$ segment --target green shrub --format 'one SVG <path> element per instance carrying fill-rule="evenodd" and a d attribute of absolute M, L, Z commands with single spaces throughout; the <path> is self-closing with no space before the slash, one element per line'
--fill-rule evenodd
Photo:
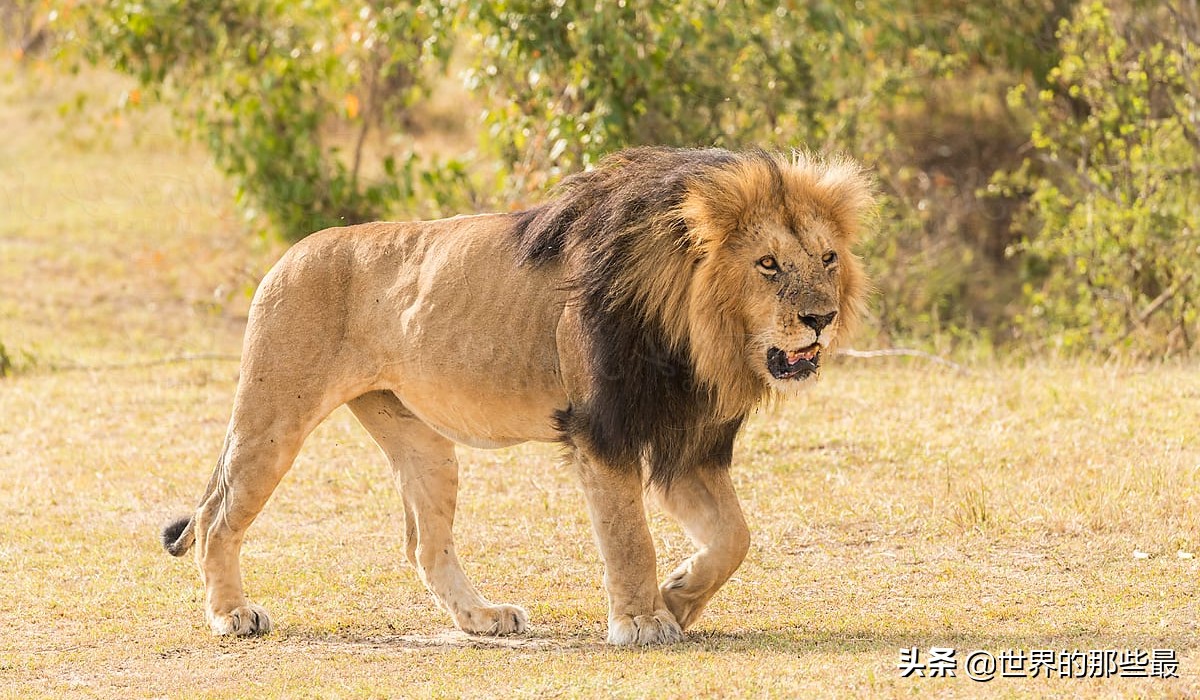
<path fill-rule="evenodd" d="M 630 0 L 600 3 L 589 0 L 468 1 L 470 26 L 479 38 L 467 84 L 486 98 L 485 128 L 502 161 L 511 165 L 518 180 L 513 190 L 535 190 L 566 172 L 586 167 L 611 150 L 637 144 L 730 145 L 761 139 L 798 143 L 797 134 L 810 131 L 811 112 L 819 107 L 815 94 L 823 88 L 813 78 L 811 55 L 817 36 L 808 29 L 808 13 L 784 10 L 778 3 L 753 2 Z"/>
<path fill-rule="evenodd" d="M 172 106 L 191 135 L 206 143 L 220 167 L 237 182 L 239 200 L 250 212 L 261 211 L 287 237 L 298 238 L 318 228 L 379 218 L 398 203 L 413 199 L 420 186 L 441 184 L 412 153 L 397 155 L 385 149 L 371 164 L 363 157 L 368 133 L 373 130 L 400 131 L 407 111 L 423 94 L 424 66 L 447 59 L 448 42 L 438 40 L 449 21 L 439 3 L 398 4 L 370 3 L 351 9 L 331 0 L 318 0 L 299 5 L 281 0 L 217 0 L 213 2 L 150 0 L 139 3 L 108 0 L 82 7 L 86 56 L 137 77 L 144 86 Z M 446 170 L 452 179 L 457 175 L 452 166 Z"/>
<path fill-rule="evenodd" d="M 241 202 L 293 238 L 324 226 L 396 214 L 417 217 L 527 203 L 568 172 L 586 168 L 606 153 L 638 143 L 846 151 L 875 169 L 884 203 L 879 232 L 866 251 L 880 293 L 874 323 L 879 340 L 941 348 L 977 338 L 1075 351 L 1096 349 L 1162 353 L 1191 348 L 1197 331 L 1196 224 L 1197 128 L 1196 11 L 1192 4 L 1117 0 L 1076 9 L 1073 0 L 940 1 L 892 0 L 789 2 L 702 0 L 459 0 L 392 5 L 373 0 L 350 9 L 332 0 L 218 0 L 213 3 L 103 0 L 78 9 L 87 19 L 83 43 L 93 59 L 127 71 L 168 102 L 238 185 Z M 450 63 L 466 67 L 463 113 L 452 117 L 480 146 L 470 162 L 429 160 L 397 148 L 432 85 L 446 83 Z"/>
<path fill-rule="evenodd" d="M 0 379 L 28 371 L 38 366 L 38 359 L 27 350 L 18 350 L 7 346 L 0 340 Z"/>
<path fill-rule="evenodd" d="M 8 376 L 13 373 L 14 366 L 14 362 L 3 342 L 0 342 L 0 378 Z"/>
<path fill-rule="evenodd" d="M 1192 4 L 1190 11 L 1179 5 L 1147 7 L 1121 18 L 1102 3 L 1084 5 L 1059 31 L 1062 60 L 1050 73 L 1050 87 L 1027 99 L 1027 89 L 1018 86 L 1010 95 L 1015 104 L 1028 104 L 1033 116 L 1032 143 L 1037 151 L 1019 170 L 996 180 L 996 190 L 1025 189 L 1031 201 L 1025 216 L 1018 223 L 1024 238 L 1012 249 L 1024 262 L 1026 311 L 1016 320 L 1030 343 L 1071 352 L 1087 349 L 1160 355 L 1192 348 L 1196 338 L 1200 291 L 1200 115 L 1196 103 L 1200 82 L 1200 21 Z"/>

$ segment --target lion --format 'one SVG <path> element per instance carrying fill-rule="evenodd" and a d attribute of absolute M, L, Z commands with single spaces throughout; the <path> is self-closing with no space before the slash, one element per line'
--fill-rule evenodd
<path fill-rule="evenodd" d="M 252 301 L 230 423 L 217 464 L 195 512 L 163 530 L 164 547 L 178 557 L 193 547 L 205 589 L 207 621 L 216 635 L 253 635 L 271 631 L 269 614 L 243 594 L 239 555 L 244 536 L 313 429 L 334 409 L 346 403 L 391 463 L 404 505 L 407 560 L 459 629 L 476 635 L 506 635 L 526 631 L 529 617 L 520 606 L 490 603 L 468 580 L 456 555 L 452 535 L 458 477 L 455 444 L 494 449 L 530 441 L 561 443 L 578 473 L 602 561 L 609 608 L 607 642 L 620 646 L 676 643 L 746 557 L 751 539 L 729 474 L 734 442 L 748 414 L 770 397 L 792 395 L 817 379 L 824 358 L 860 318 L 868 282 L 853 248 L 873 208 L 872 184 L 852 160 L 793 154 L 643 147 L 610 154 L 593 169 L 567 178 L 549 202 L 523 211 L 408 223 L 378 222 L 320 231 L 292 246 L 263 279 Z M 696 552 L 659 583 L 643 497 L 647 489 L 695 543 Z"/>

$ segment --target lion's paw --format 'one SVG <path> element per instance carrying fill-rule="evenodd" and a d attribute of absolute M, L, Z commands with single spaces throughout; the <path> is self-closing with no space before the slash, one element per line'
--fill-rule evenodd
<path fill-rule="evenodd" d="M 704 609 L 709 597 L 686 588 L 686 579 L 681 576 L 673 576 L 665 581 L 660 588 L 664 603 L 681 627 L 686 630 L 694 623 Z"/>
<path fill-rule="evenodd" d="M 264 608 L 254 604 L 246 603 L 225 614 L 209 613 L 207 617 L 214 635 L 246 636 L 268 634 L 271 630 L 272 624 L 269 616 Z"/>
<path fill-rule="evenodd" d="M 607 643 L 622 646 L 637 645 L 642 646 L 682 642 L 684 636 L 682 630 L 672 613 L 667 610 L 658 610 L 652 615 L 618 615 L 610 618 Z"/>
<path fill-rule="evenodd" d="M 474 608 L 459 615 L 456 621 L 460 629 L 471 634 L 491 636 L 501 636 L 526 632 L 528 625 L 528 614 L 524 609 L 513 605 L 501 604 Z"/>

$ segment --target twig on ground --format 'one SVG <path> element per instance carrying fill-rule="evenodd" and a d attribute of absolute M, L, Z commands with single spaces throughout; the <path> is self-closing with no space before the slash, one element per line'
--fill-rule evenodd
<path fill-rule="evenodd" d="M 892 348 L 872 350 L 859 350 L 847 348 L 838 350 L 834 354 L 847 357 L 868 359 L 872 358 L 901 356 L 922 358 L 954 369 L 959 372 L 969 374 L 970 370 L 963 365 L 933 354 L 915 349 L 901 348 Z"/>
<path fill-rule="evenodd" d="M 90 365 L 82 364 L 48 364 L 40 367 L 34 366 L 32 370 L 42 369 L 52 372 L 85 371 L 102 371 L 141 368 L 197 361 L 239 361 L 242 356 L 233 354 L 209 353 L 201 353 L 197 354 L 185 354 L 150 360 L 133 361 L 120 363 L 110 363 Z"/>

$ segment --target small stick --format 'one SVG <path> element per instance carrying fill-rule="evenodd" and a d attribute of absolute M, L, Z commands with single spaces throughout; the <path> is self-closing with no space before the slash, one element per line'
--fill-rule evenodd
<path fill-rule="evenodd" d="M 919 350 L 904 348 L 894 348 L 871 350 L 847 349 L 837 350 L 835 354 L 848 357 L 868 359 L 882 357 L 890 357 L 901 356 L 922 358 L 954 369 L 963 373 L 971 373 L 966 367 L 945 358 Z"/>
<path fill-rule="evenodd" d="M 197 361 L 240 361 L 241 355 L 213 353 L 203 353 L 199 354 L 185 354 L 150 360 L 137 361 L 91 365 L 69 364 L 49 364 L 45 368 L 51 372 L 115 370 L 148 367 Z M 37 370 L 36 364 L 32 369 Z"/>

